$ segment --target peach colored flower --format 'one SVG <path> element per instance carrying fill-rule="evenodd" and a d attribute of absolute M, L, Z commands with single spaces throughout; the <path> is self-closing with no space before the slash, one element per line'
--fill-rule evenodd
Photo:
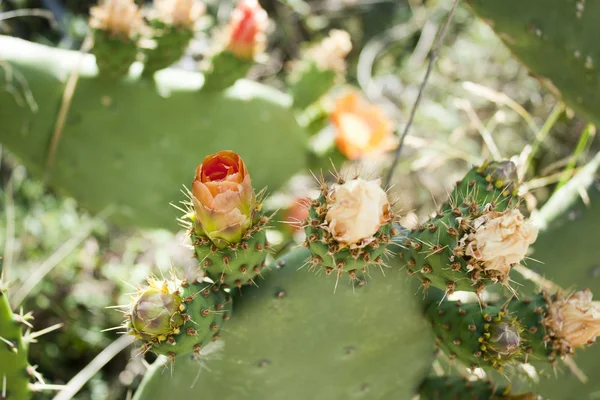
<path fill-rule="evenodd" d="M 338 149 L 347 157 L 352 160 L 364 157 L 371 157 L 394 149 L 398 143 L 397 137 L 394 133 L 393 123 L 378 106 L 368 103 L 357 91 L 351 91 L 335 101 L 333 110 L 330 115 L 331 120 L 335 128 L 335 136 Z"/>
<path fill-rule="evenodd" d="M 390 221 L 390 205 L 386 193 L 381 187 L 381 179 L 367 181 L 359 178 L 348 181 L 341 185 L 335 184 L 327 197 L 328 210 L 326 216 L 328 227 L 334 238 L 339 242 L 350 246 L 368 243 L 381 226 Z"/>
<path fill-rule="evenodd" d="M 90 11 L 90 26 L 95 29 L 106 31 L 112 35 L 120 36 L 128 38 L 132 38 L 143 31 L 146 27 L 140 10 L 133 0 L 102 0 L 99 5 L 92 7 Z"/>
<path fill-rule="evenodd" d="M 206 9 L 204 4 L 197 0 L 155 0 L 155 4 L 158 14 L 162 21 L 173 25 L 192 29 L 202 14 L 203 15 Z"/>
<path fill-rule="evenodd" d="M 544 321 L 545 325 L 550 329 L 554 336 L 566 341 L 570 347 L 578 347 L 593 342 L 600 333 L 600 305 L 596 302 L 592 302 L 593 293 L 588 289 L 574 293 L 567 297 L 554 302 L 549 305 L 547 315 Z"/>
<path fill-rule="evenodd" d="M 304 197 L 295 199 L 292 205 L 286 210 L 285 215 L 285 219 L 288 224 L 293 232 L 302 231 L 301 223 L 309 216 L 310 199 Z"/>
<path fill-rule="evenodd" d="M 217 247 L 224 247 L 229 243 L 235 243 L 240 241 L 244 232 L 252 225 L 257 209 L 256 197 L 251 185 L 251 180 L 244 163 L 237 153 L 230 151 L 221 151 L 215 154 L 207 156 L 202 163 L 197 167 L 195 179 L 192 185 L 192 197 L 196 218 L 196 231 L 207 236 Z"/>
<path fill-rule="evenodd" d="M 520 211 L 513 209 L 501 213 L 492 211 L 475 220 L 473 224 L 475 231 L 462 240 L 469 243 L 466 246 L 466 254 L 476 260 L 481 261 L 486 270 L 495 270 L 508 275 L 511 268 L 521 262 L 525 257 L 529 247 L 537 238 L 538 229 L 526 221 Z"/>
<path fill-rule="evenodd" d="M 241 0 L 232 13 L 228 28 L 228 38 L 226 46 L 226 50 L 232 53 L 240 59 L 252 59 L 263 51 L 266 43 L 266 38 L 265 33 L 268 23 L 268 17 L 266 11 L 262 8 L 257 0 Z"/>

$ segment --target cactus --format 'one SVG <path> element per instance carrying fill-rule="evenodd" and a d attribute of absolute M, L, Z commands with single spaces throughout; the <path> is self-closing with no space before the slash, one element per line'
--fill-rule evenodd
<path fill-rule="evenodd" d="M 106 0 L 92 12 L 93 57 L 0 37 L 0 55 L 11 72 L 0 79 L 19 90 L 0 93 L 0 119 L 6 121 L 2 139 L 34 171 L 47 173 L 51 184 L 75 197 L 93 212 L 117 204 L 116 221 L 144 227 L 170 227 L 174 216 L 166 204 L 178 201 L 177 188 L 188 181 L 199 156 L 210 153 L 197 168 L 180 221 L 187 229 L 197 264 L 187 280 L 176 277 L 183 272 L 174 267 L 171 279 L 150 277 L 125 309 L 122 329 L 137 339 L 142 353 L 153 352 L 159 356 L 135 394 L 135 399 L 192 398 L 203 392 L 222 399 L 294 399 L 410 398 L 419 391 L 422 400 L 443 398 L 534 399 L 533 393 L 518 395 L 500 383 L 468 382 L 459 377 L 427 378 L 435 354 L 433 341 L 455 364 L 512 373 L 508 365 L 530 362 L 554 368 L 600 336 L 600 308 L 592 302 L 591 290 L 549 292 L 523 297 L 532 290 L 512 287 L 512 269 L 522 263 L 538 232 L 519 211 L 517 168 L 509 161 L 488 162 L 469 170 L 434 217 L 409 232 L 401 226 L 380 180 L 336 176 L 334 183 L 321 179 L 319 197 L 308 201 L 308 217 L 298 225 L 306 232 L 304 247 L 282 252 L 272 261 L 266 231 L 269 218 L 262 211 L 263 192 L 254 191 L 269 183 L 272 191 L 306 165 L 301 149 L 312 118 L 322 116 L 319 99 L 343 76 L 350 41 L 347 34 L 336 32 L 306 52 L 288 80 L 291 96 L 242 79 L 265 49 L 267 16 L 257 0 L 240 0 L 219 44 L 209 58 L 204 74 L 162 69 L 179 59 L 192 35 L 200 10 L 192 0 L 161 0 L 147 27 L 133 1 Z M 381 154 L 399 145 L 390 119 L 355 92 L 338 97 L 331 116 L 339 156 L 353 160 Z M 11 312 L 5 294 L 0 294 L 0 338 L 9 347 L 0 352 L 0 372 L 6 376 L 8 398 L 27 399 L 35 371 L 29 367 L 19 317 Z M 518 296 L 503 304 L 487 301 L 488 286 L 498 283 Z M 475 292 L 478 302 L 463 303 L 450 297 L 457 291 Z M 417 287 L 431 290 L 426 308 L 413 294 Z M 416 279 L 408 283 L 400 271 L 403 267 Z M 370 271 L 374 265 L 386 273 L 374 278 Z M 152 39 L 154 46 L 144 47 L 142 38 Z M 563 270 L 549 269 L 547 274 L 559 276 Z M 173 373 L 162 374 L 166 360 Z"/>
<path fill-rule="evenodd" d="M 508 162 L 487 164 L 472 169 L 456 186 L 449 199 L 434 216 L 424 224 L 419 224 L 408 236 L 403 247 L 399 252 L 405 263 L 407 272 L 421 279 L 425 291 L 431 286 L 445 290 L 450 295 L 456 290 L 473 291 L 479 296 L 488 285 L 498 282 L 510 287 L 509 271 L 512 265 L 519 263 L 526 254 L 512 254 L 509 260 L 498 252 L 498 257 L 478 242 L 491 231 L 497 228 L 501 229 L 510 220 L 516 223 L 515 227 L 527 242 L 535 241 L 535 233 L 533 228 L 522 222 L 522 215 L 515 207 L 517 203 L 514 185 L 514 165 Z"/>
<path fill-rule="evenodd" d="M 476 380 L 478 381 L 470 381 L 462 377 L 454 376 L 444 376 L 442 377 L 431 377 L 426 379 L 419 390 L 420 400 L 474 400 L 478 399 L 501 400 L 537 400 L 540 398 L 532 393 L 518 395 L 510 395 L 510 387 L 496 387 L 492 381 Z"/>
<path fill-rule="evenodd" d="M 392 227 L 394 217 L 385 192 L 380 187 L 380 180 L 367 182 L 360 178 L 345 180 L 339 176 L 336 184 L 331 188 L 321 179 L 320 196 L 311 202 L 308 217 L 303 223 L 306 235 L 305 246 L 311 250 L 311 258 L 306 262 L 310 264 L 309 269 L 323 272 L 330 276 L 335 270 L 336 282 L 346 272 L 352 281 L 360 281 L 359 276 L 368 273 L 369 266 L 384 266 L 384 257 L 388 257 L 390 253 L 387 247 L 398 230 Z M 351 218 L 364 218 L 360 221 L 362 228 L 371 230 L 358 235 L 351 233 L 347 226 Z M 351 207 L 356 205 L 361 215 L 356 215 Z M 370 211 L 374 211 L 376 215 L 370 215 Z M 372 220 L 376 221 L 374 225 L 370 225 Z M 354 205 L 352 201 L 361 202 Z"/>
<path fill-rule="evenodd" d="M 75 52 L 55 49 L 7 37 L 0 37 L 0 59 L 8 61 L 16 74 L 22 74 L 29 86 L 20 88 L 32 96 L 39 108 L 37 112 L 17 103 L 12 94 L 4 91 L 0 93 L 0 118 L 3 122 L 2 143 L 19 156 L 31 171 L 39 174 L 46 173 L 50 184 L 77 198 L 81 205 L 92 211 L 99 211 L 113 203 L 119 208 L 113 217 L 117 222 L 139 226 L 175 229 L 176 210 L 165 206 L 182 198 L 176 185 L 188 182 L 199 154 L 219 150 L 224 146 L 240 152 L 253 172 L 253 182 L 256 187 L 274 190 L 305 165 L 303 154 L 295 150 L 304 146 L 304 134 L 288 108 L 291 102 L 287 96 L 259 84 L 241 80 L 227 91 L 198 92 L 202 84 L 202 74 L 166 70 L 156 75 L 156 88 L 146 81 L 132 80 L 120 81 L 109 87 L 95 77 L 94 58 L 83 55 L 79 79 L 51 170 L 45 170 L 48 148 L 67 74 L 78 68 L 80 55 Z M 265 164 L 264 152 L 272 146 L 275 150 Z M 0 86 L 6 85 L 5 74 L 0 74 Z"/>
<path fill-rule="evenodd" d="M 143 341 L 143 352 L 149 351 L 167 356 L 174 362 L 175 357 L 191 354 L 199 355 L 206 345 L 219 339 L 224 322 L 230 318 L 231 308 L 231 298 L 217 287 L 207 282 L 198 281 L 191 283 L 177 279 L 161 281 L 149 278 L 149 286 L 139 290 L 137 297 L 133 300 L 130 311 L 126 315 L 125 326 L 129 334 Z"/>
<path fill-rule="evenodd" d="M 472 368 L 485 367 L 502 370 L 503 365 L 517 359 L 521 354 L 522 341 L 521 336 L 522 327 L 519 320 L 502 309 L 494 306 L 488 306 L 482 309 L 481 305 L 477 303 L 470 303 L 464 304 L 459 301 L 449 301 L 439 304 L 435 302 L 428 307 L 427 316 L 432 325 L 438 347 L 445 351 L 451 360 L 457 359 Z"/>
<path fill-rule="evenodd" d="M 597 95 L 600 88 L 600 75 L 599 71 L 600 54 L 595 44 L 595 39 L 600 33 L 600 29 L 596 22 L 600 14 L 600 4 L 594 1 L 576 0 L 534 0 L 525 2 L 517 0 L 500 1 L 492 0 L 468 0 L 469 4 L 478 15 L 492 27 L 503 41 L 523 64 L 548 88 L 563 99 L 572 108 L 583 117 L 592 120 L 596 124 L 600 124 L 600 100 Z"/>
<path fill-rule="evenodd" d="M 7 290 L 4 286 L 4 283 L 0 279 L 0 395 L 4 398 L 18 400 L 25 400 L 29 398 L 30 393 L 29 382 L 32 369 L 28 362 L 27 355 L 27 345 L 24 341 L 22 336 L 23 322 L 22 317 L 13 313 L 8 301 Z"/>

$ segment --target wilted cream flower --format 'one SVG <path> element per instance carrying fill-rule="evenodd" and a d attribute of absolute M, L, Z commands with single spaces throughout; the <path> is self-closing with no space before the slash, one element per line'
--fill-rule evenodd
<path fill-rule="evenodd" d="M 390 207 L 386 192 L 381 187 L 381 179 L 367 181 L 360 178 L 356 178 L 343 184 L 335 184 L 327 198 L 328 208 L 326 219 L 330 231 L 335 240 L 346 245 L 361 245 L 365 240 L 369 241 L 382 225 L 390 221 Z"/>
<path fill-rule="evenodd" d="M 345 73 L 346 69 L 346 63 L 345 59 L 352 49 L 352 44 L 349 32 L 341 30 L 331 30 L 328 36 L 319 43 L 307 49 L 304 54 L 304 58 L 314 61 L 319 69 L 324 70 L 331 70 L 341 75 Z"/>
<path fill-rule="evenodd" d="M 469 234 L 463 241 L 468 243 L 466 247 L 466 254 L 474 259 L 482 262 L 485 270 L 495 270 L 507 275 L 512 267 L 522 261 L 525 257 L 529 247 L 537 238 L 538 231 L 536 227 L 525 221 L 524 216 L 516 209 L 500 212 L 490 211 L 473 222 L 474 233 Z"/>
<path fill-rule="evenodd" d="M 164 22 L 177 26 L 192 29 L 200 17 L 205 12 L 206 8 L 204 4 L 197 0 L 155 0 L 155 6 L 157 10 L 159 18 Z"/>
<path fill-rule="evenodd" d="M 112 35 L 123 36 L 121 37 L 131 38 L 140 33 L 145 29 L 145 23 L 143 19 L 141 11 L 133 0 L 102 0 L 99 5 L 91 8 L 90 13 L 90 26 L 95 29 L 106 31 Z"/>
<path fill-rule="evenodd" d="M 256 198 L 246 166 L 240 156 L 232 151 L 220 151 L 205 158 L 202 164 L 197 167 L 196 174 L 192 187 L 192 199 L 196 216 L 196 229 L 199 234 L 207 236 L 216 246 L 221 248 L 230 243 L 240 242 L 243 234 L 252 224 L 257 212 L 257 205 Z"/>
<path fill-rule="evenodd" d="M 570 347 L 575 347 L 582 346 L 595 340 L 596 336 L 600 335 L 600 304 L 592 301 L 593 293 L 588 289 L 575 293 L 563 299 L 558 300 L 549 304 L 547 316 L 544 320 L 544 324 L 550 329 L 554 336 L 567 342 Z"/>

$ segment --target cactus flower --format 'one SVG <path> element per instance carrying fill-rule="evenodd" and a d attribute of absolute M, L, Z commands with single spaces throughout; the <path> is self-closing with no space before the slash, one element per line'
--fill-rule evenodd
<path fill-rule="evenodd" d="M 330 70 L 335 72 L 342 77 L 346 70 L 346 63 L 345 59 L 352 49 L 352 44 L 350 34 L 342 30 L 331 30 L 328 37 L 327 37 L 317 44 L 307 49 L 304 54 L 304 58 L 310 60 L 314 61 L 318 68 L 322 70 Z"/>
<path fill-rule="evenodd" d="M 335 128 L 335 138 L 337 147 L 347 158 L 351 160 L 378 155 L 396 148 L 398 142 L 397 137 L 394 133 L 393 123 L 378 106 L 368 103 L 357 91 L 352 91 L 335 101 L 334 108 L 330 115 L 331 120 Z"/>
<path fill-rule="evenodd" d="M 548 307 L 548 312 L 544 322 L 546 326 L 550 329 L 555 336 L 567 342 L 569 348 L 578 347 L 595 341 L 596 336 L 600 335 L 600 304 L 592 301 L 593 293 L 588 289 L 574 293 L 567 297 L 551 303 Z"/>
<path fill-rule="evenodd" d="M 185 322 L 181 314 L 182 298 L 178 295 L 167 290 L 155 287 L 150 287 L 141 292 L 133 304 L 130 319 L 130 324 L 135 335 L 145 340 L 150 340 L 156 337 L 160 341 L 177 329 Z"/>
<path fill-rule="evenodd" d="M 95 29 L 106 31 L 113 35 L 125 38 L 133 38 L 145 29 L 145 25 L 141 11 L 133 0 L 103 0 L 99 5 L 91 8 L 90 13 L 90 26 Z"/>
<path fill-rule="evenodd" d="M 326 220 L 328 224 L 328 228 L 335 240 L 349 246 L 359 246 L 368 244 L 380 227 L 391 220 L 390 205 L 386 193 L 381 187 L 381 179 L 367 181 L 360 178 L 356 178 L 340 185 L 334 185 L 327 198 L 327 209 Z"/>
<path fill-rule="evenodd" d="M 536 227 L 525 221 L 524 216 L 516 209 L 501 212 L 490 211 L 472 222 L 475 232 L 462 239 L 463 242 L 469 241 L 466 247 L 466 254 L 476 260 L 482 262 L 485 270 L 495 270 L 508 275 L 511 268 L 521 262 L 525 257 L 529 247 L 537 238 L 538 231 Z"/>
<path fill-rule="evenodd" d="M 204 4 L 197 0 L 155 0 L 155 6 L 162 21 L 177 26 L 192 29 L 202 14 L 204 14 L 206 8 Z"/>
<path fill-rule="evenodd" d="M 192 185 L 192 197 L 196 219 L 196 233 L 206 235 L 217 247 L 222 248 L 228 244 L 240 242 L 245 231 L 250 228 L 257 213 L 257 206 L 256 197 L 251 185 L 251 180 L 244 163 L 238 154 L 231 151 L 221 151 L 212 155 L 207 156 L 202 163 L 197 167 L 195 179 Z"/>
<path fill-rule="evenodd" d="M 228 28 L 228 38 L 226 46 L 226 50 L 232 53 L 240 59 L 252 59 L 263 51 L 266 43 L 265 31 L 268 23 L 268 17 L 266 11 L 262 8 L 257 0 L 241 0 L 232 13 Z"/>
<path fill-rule="evenodd" d="M 288 224 L 293 232 L 297 232 L 302 230 L 300 223 L 308 218 L 309 214 L 309 209 L 311 202 L 309 198 L 304 197 L 300 197 L 295 199 L 290 207 L 286 210 L 285 215 L 285 219 Z"/>

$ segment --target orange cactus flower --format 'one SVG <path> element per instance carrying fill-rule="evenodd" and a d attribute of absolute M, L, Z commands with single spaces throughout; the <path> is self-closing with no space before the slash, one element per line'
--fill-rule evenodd
<path fill-rule="evenodd" d="M 335 101 L 334 108 L 330 115 L 331 120 L 335 128 L 336 143 L 339 150 L 350 160 L 374 156 L 395 149 L 398 143 L 398 139 L 394 132 L 393 123 L 378 106 L 369 103 L 357 91 L 351 91 Z"/>
<path fill-rule="evenodd" d="M 228 244 L 241 241 L 243 233 L 251 227 L 258 211 L 258 206 L 255 193 L 251 185 L 251 180 L 244 163 L 240 156 L 232 151 L 226 150 L 207 156 L 197 168 L 195 179 L 192 185 L 192 199 L 195 211 L 196 223 L 196 233 L 207 236 L 217 247 L 222 248 Z"/>
<path fill-rule="evenodd" d="M 285 220 L 289 225 L 292 231 L 295 232 L 302 231 L 302 227 L 301 224 L 308 218 L 309 214 L 309 209 L 311 202 L 309 198 L 305 197 L 301 197 L 294 200 L 293 204 L 286 210 L 285 215 Z"/>
<path fill-rule="evenodd" d="M 232 13 L 228 29 L 228 41 L 225 49 L 232 53 L 240 59 L 252 59 L 263 51 L 266 41 L 265 32 L 268 22 L 268 17 L 266 11 L 262 8 L 257 0 L 241 0 Z"/>

